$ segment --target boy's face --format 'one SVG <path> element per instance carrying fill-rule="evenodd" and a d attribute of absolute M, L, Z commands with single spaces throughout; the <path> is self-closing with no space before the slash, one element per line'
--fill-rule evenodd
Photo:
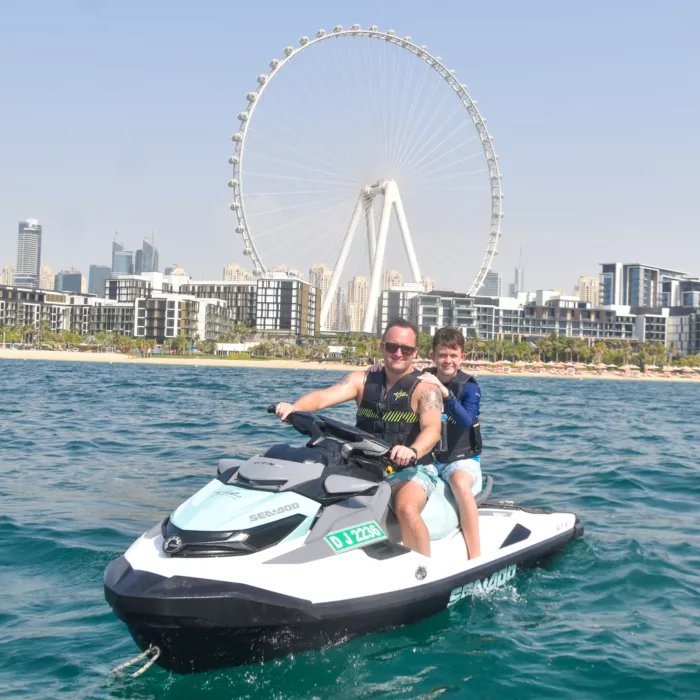
<path fill-rule="evenodd" d="M 441 381 L 444 379 L 450 381 L 455 377 L 461 366 L 461 364 L 466 358 L 466 354 L 462 352 L 459 348 L 453 348 L 442 345 L 438 345 L 430 355 L 437 367 L 438 371 L 438 377 Z"/>

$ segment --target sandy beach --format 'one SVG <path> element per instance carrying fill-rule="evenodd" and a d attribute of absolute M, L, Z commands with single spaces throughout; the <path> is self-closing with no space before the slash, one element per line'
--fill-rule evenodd
<path fill-rule="evenodd" d="M 41 351 L 4 349 L 0 348 L 0 359 L 21 360 L 67 361 L 160 365 L 172 365 L 213 366 L 225 368 L 239 368 L 243 367 L 294 370 L 332 370 L 348 372 L 366 367 L 346 364 L 339 362 L 314 362 L 276 359 L 264 360 L 239 360 L 222 357 L 218 359 L 193 355 L 137 357 L 118 353 L 105 353 L 58 351 Z M 519 376 L 545 378 L 562 378 L 582 380 L 598 379 L 615 380 L 635 380 L 648 382 L 675 381 L 700 384 L 700 373 L 687 373 L 675 372 L 669 375 L 656 372 L 647 373 L 610 371 L 600 374 L 594 371 L 579 371 L 575 373 L 546 369 L 536 372 L 510 367 L 497 368 L 479 367 L 466 369 L 477 376 Z"/>

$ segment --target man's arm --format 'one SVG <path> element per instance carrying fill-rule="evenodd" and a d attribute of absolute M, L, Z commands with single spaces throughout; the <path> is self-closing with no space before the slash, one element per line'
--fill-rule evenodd
<path fill-rule="evenodd" d="M 336 384 L 328 388 L 314 391 L 307 394 L 291 404 L 283 402 L 277 404 L 276 415 L 284 421 L 291 412 L 302 411 L 314 412 L 355 399 L 359 396 L 364 386 L 366 375 L 365 371 L 357 371 L 348 375 Z"/>
<path fill-rule="evenodd" d="M 412 400 L 413 408 L 419 413 L 421 431 L 411 446 L 396 445 L 392 450 L 390 458 L 402 466 L 407 466 L 414 456 L 413 451 L 408 447 L 415 449 L 417 460 L 429 453 L 440 440 L 441 432 L 441 419 L 443 403 L 439 388 L 433 384 L 427 383 L 421 383 L 415 388 Z"/>

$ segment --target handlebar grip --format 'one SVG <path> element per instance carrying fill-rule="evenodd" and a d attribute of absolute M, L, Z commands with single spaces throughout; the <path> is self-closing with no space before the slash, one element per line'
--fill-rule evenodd
<path fill-rule="evenodd" d="M 267 413 L 269 414 L 273 414 L 276 413 L 276 408 L 277 408 L 276 404 L 272 404 L 274 405 L 270 405 L 267 409 Z"/>

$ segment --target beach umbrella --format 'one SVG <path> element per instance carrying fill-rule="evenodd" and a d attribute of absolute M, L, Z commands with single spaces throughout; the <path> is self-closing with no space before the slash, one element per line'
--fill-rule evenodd
<path fill-rule="evenodd" d="M 603 363 L 600 363 L 594 366 L 598 369 L 605 370 L 607 369 L 607 365 Z"/>
<path fill-rule="evenodd" d="M 624 371 L 636 369 L 640 369 L 638 367 L 633 365 L 627 364 L 623 365 L 619 368 L 619 369 Z"/>
<path fill-rule="evenodd" d="M 597 366 L 593 363 L 588 363 L 584 366 L 589 367 L 595 367 Z"/>
<path fill-rule="evenodd" d="M 513 366 L 516 367 L 525 367 L 527 363 L 526 363 L 523 361 L 516 361 Z"/>
<path fill-rule="evenodd" d="M 613 364 L 609 364 L 608 363 L 607 368 L 617 368 L 617 365 Z"/>
<path fill-rule="evenodd" d="M 688 367 L 684 367 L 683 369 L 682 367 L 682 371 L 688 373 L 692 373 L 694 370 L 692 368 Z"/>
<path fill-rule="evenodd" d="M 501 361 L 503 365 L 504 364 L 509 364 L 507 365 L 513 364 L 512 362 L 506 359 Z"/>
<path fill-rule="evenodd" d="M 554 366 L 556 363 L 553 361 L 549 361 L 545 364 L 548 366 Z"/>
<path fill-rule="evenodd" d="M 662 370 L 664 373 L 672 372 L 674 368 L 670 366 L 664 366 L 663 365 Z"/>
<path fill-rule="evenodd" d="M 651 364 L 652 365 L 646 365 L 646 369 L 651 370 L 659 369 L 659 367 L 655 365 Z"/>
<path fill-rule="evenodd" d="M 560 369 L 565 369 L 566 367 L 566 365 L 564 363 L 560 362 L 554 365 L 555 368 Z"/>
<path fill-rule="evenodd" d="M 578 362 L 573 365 L 576 369 L 581 369 L 587 366 L 584 363 Z"/>

